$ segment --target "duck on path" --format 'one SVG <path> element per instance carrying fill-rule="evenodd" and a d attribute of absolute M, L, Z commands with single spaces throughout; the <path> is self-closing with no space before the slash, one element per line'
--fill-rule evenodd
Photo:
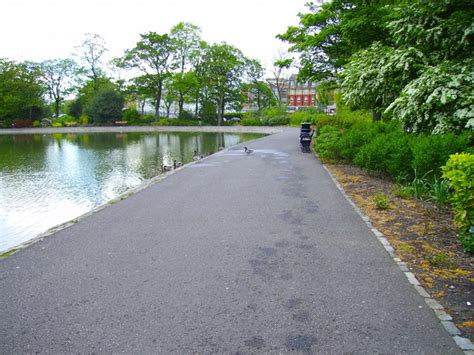
<path fill-rule="evenodd" d="M 177 160 L 173 160 L 173 169 L 177 169 L 175 168 L 180 167 L 184 164 L 182 162 L 178 162 Z"/>
<path fill-rule="evenodd" d="M 172 167 L 170 166 L 164 165 L 162 162 L 161 167 L 161 171 L 164 172 L 171 171 L 172 169 Z"/>
<path fill-rule="evenodd" d="M 244 147 L 244 150 L 246 154 L 250 154 L 253 153 L 253 150 L 251 149 L 246 148 L 248 147 Z"/>

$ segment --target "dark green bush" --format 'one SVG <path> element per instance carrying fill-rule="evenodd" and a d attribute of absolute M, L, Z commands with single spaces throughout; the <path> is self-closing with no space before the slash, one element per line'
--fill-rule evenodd
<path fill-rule="evenodd" d="M 369 143 L 374 137 L 377 133 L 377 128 L 375 125 L 366 123 L 357 123 L 350 128 L 345 130 L 341 136 L 339 145 L 340 149 L 340 154 L 342 158 L 350 162 L 352 162 L 355 156 L 363 146 Z"/>
<path fill-rule="evenodd" d="M 452 133 L 448 133 L 443 135 L 421 135 L 413 136 L 411 147 L 413 154 L 412 168 L 416 170 L 418 175 L 422 176 L 427 174 L 427 178 L 438 178 L 442 175 L 441 168 L 448 160 L 450 155 L 456 153 L 466 151 L 469 143 L 469 137 L 468 133 L 461 135 L 456 135 Z"/>
<path fill-rule="evenodd" d="M 123 109 L 122 119 L 130 123 L 136 121 L 140 119 L 140 114 L 136 108 L 128 108 L 124 110 Z"/>
<path fill-rule="evenodd" d="M 396 131 L 386 134 L 379 134 L 369 143 L 363 146 L 354 157 L 354 163 L 358 166 L 368 171 L 384 174 L 388 173 L 393 178 L 400 176 L 412 176 L 412 171 L 411 167 L 412 155 L 409 142 L 410 138 L 406 133 Z"/>

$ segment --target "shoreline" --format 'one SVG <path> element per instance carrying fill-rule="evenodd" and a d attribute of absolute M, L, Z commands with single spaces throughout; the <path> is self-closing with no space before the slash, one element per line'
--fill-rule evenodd
<path fill-rule="evenodd" d="M 282 132 L 282 127 L 254 126 L 111 126 L 109 127 L 105 126 L 103 127 L 59 127 L 55 128 L 51 127 L 41 128 L 12 128 L 0 129 L 0 135 L 40 134 L 47 134 L 64 133 L 68 134 L 72 133 L 76 134 L 95 133 L 106 133 L 149 132 L 195 132 L 224 133 L 255 133 L 272 134 Z"/>

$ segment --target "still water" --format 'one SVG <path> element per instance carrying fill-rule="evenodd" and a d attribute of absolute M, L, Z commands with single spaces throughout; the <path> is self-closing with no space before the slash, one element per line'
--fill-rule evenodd
<path fill-rule="evenodd" d="M 172 132 L 174 133 L 111 133 L 77 134 L 26 135 L 0 136 L 0 252 L 31 239 L 54 226 L 75 218 L 115 198 L 129 189 L 161 173 L 161 164 L 172 165 L 174 159 L 183 163 L 191 162 L 195 150 L 200 154 L 207 155 L 217 151 L 220 146 L 226 147 L 263 136 L 259 134 L 206 133 Z"/>

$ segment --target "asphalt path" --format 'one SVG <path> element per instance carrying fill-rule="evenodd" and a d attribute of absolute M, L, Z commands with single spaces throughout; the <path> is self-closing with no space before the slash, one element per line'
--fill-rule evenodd
<path fill-rule="evenodd" d="M 298 129 L 287 129 L 280 133 L 247 143 L 254 153 L 246 155 L 240 145 L 183 168 L 157 183 L 84 219 L 72 226 L 44 239 L 0 262 L 0 354 L 33 352 L 60 353 L 244 353 L 267 352 L 334 353 L 458 353 L 459 349 L 420 296 L 366 225 L 342 195 L 314 155 L 300 153 L 298 145 Z"/>

